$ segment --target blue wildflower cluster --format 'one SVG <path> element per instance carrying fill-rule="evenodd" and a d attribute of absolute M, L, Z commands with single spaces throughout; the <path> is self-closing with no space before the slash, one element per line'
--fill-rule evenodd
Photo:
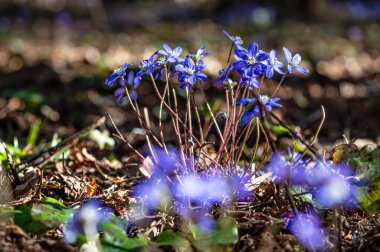
<path fill-rule="evenodd" d="M 187 99 L 186 113 L 179 113 L 176 101 L 174 109 L 170 105 L 171 99 L 165 90 L 162 95 L 156 86 L 155 80 L 163 79 L 168 87 L 170 81 L 176 76 L 180 87 L 194 93 L 194 86 L 209 80 L 204 72 L 206 66 L 203 60 L 209 53 L 204 45 L 194 53 L 182 56 L 182 47 L 172 48 L 165 44 L 148 58 L 140 62 L 139 70 L 135 73 L 130 69 L 131 65 L 127 63 L 117 69 L 108 77 L 106 84 L 111 86 L 118 80 L 120 85 L 115 92 L 118 103 L 123 103 L 126 97 L 133 101 L 138 99 L 137 89 L 144 77 L 148 76 L 152 81 L 161 100 L 161 110 L 164 105 L 170 113 L 179 148 L 174 150 L 166 146 L 162 128 L 160 132 L 161 140 L 151 132 L 151 128 L 146 131 L 150 154 L 145 159 L 141 169 L 146 178 L 134 188 L 132 195 L 138 199 L 138 208 L 141 218 L 159 212 L 170 212 L 185 219 L 194 221 L 205 230 L 209 230 L 213 225 L 213 219 L 209 213 L 213 205 L 226 206 L 245 195 L 251 187 L 247 187 L 247 181 L 251 182 L 258 177 L 270 178 L 271 182 L 286 190 L 292 203 L 292 195 L 289 188 L 304 195 L 308 195 L 314 203 L 310 208 L 327 209 L 344 206 L 349 208 L 358 206 L 358 187 L 355 181 L 355 175 L 347 166 L 326 161 L 303 160 L 306 153 L 285 155 L 269 144 L 272 149 L 272 156 L 265 169 L 259 169 L 266 166 L 264 161 L 254 162 L 259 148 L 260 130 L 271 130 L 262 120 L 276 108 L 282 108 L 279 97 L 274 97 L 276 91 L 271 95 L 261 93 L 261 87 L 265 84 L 265 80 L 280 77 L 279 87 L 286 76 L 296 73 L 307 74 L 309 70 L 301 65 L 301 56 L 297 53 L 293 54 L 284 46 L 282 57 L 273 49 L 267 52 L 259 48 L 258 44 L 253 42 L 244 47 L 242 39 L 223 32 L 231 41 L 231 52 L 234 60 L 228 63 L 226 67 L 220 71 L 213 85 L 221 85 L 226 92 L 227 113 L 219 113 L 223 118 L 224 127 L 218 127 L 220 122 L 211 110 L 209 104 L 205 101 L 212 119 L 203 126 L 195 99 Z M 328 248 L 327 236 L 317 216 L 305 211 L 289 218 L 288 228 L 302 243 L 308 249 L 316 251 Z M 250 164 L 241 158 L 246 150 L 246 143 L 253 131 L 256 126 L 257 138 Z M 203 148 L 209 144 L 207 135 L 211 131 L 211 127 L 215 127 L 216 137 L 220 137 L 219 146 L 213 149 L 217 153 L 207 152 Z M 283 124 L 295 141 L 301 141 L 306 145 L 301 136 Z M 197 114 L 199 132 L 194 132 L 192 112 Z M 156 149 L 149 141 L 150 137 L 162 147 Z M 265 161 L 269 154 L 269 146 L 262 157 Z M 266 143 L 277 144 L 266 135 Z M 253 127 L 235 127 L 239 123 Z M 257 124 L 250 124 L 253 119 L 257 120 Z"/>
<path fill-rule="evenodd" d="M 138 198 L 141 206 L 143 215 L 148 215 L 152 211 L 170 211 L 184 218 L 195 218 L 195 221 L 206 218 L 203 213 L 205 212 L 204 206 L 211 206 L 216 204 L 226 206 L 233 202 L 233 199 L 242 195 L 245 189 L 239 185 L 239 180 L 237 177 L 216 171 L 206 171 L 202 173 L 193 173 L 190 160 L 186 160 L 184 165 L 178 151 L 172 150 L 167 152 L 159 148 L 155 148 L 154 152 L 157 154 L 157 157 L 149 156 L 148 159 L 152 161 L 148 178 L 137 186 L 134 191 L 133 195 Z M 193 209 L 201 208 L 201 210 L 195 217 Z"/>
<path fill-rule="evenodd" d="M 127 68 L 131 68 L 132 64 L 126 63 L 115 69 L 113 73 L 106 80 L 105 84 L 111 88 L 118 79 L 121 86 L 114 92 L 119 104 L 123 103 L 127 94 L 126 92 L 129 88 L 130 90 L 129 94 L 132 101 L 135 101 L 138 97 L 137 89 L 139 86 L 143 77 L 153 75 L 155 79 L 160 79 L 165 73 L 171 77 L 178 75 L 178 80 L 182 89 L 186 88 L 190 88 L 199 81 L 207 81 L 207 76 L 202 72 L 206 67 L 202 59 L 210 53 L 205 51 L 206 45 L 199 48 L 195 54 L 189 54 L 182 58 L 181 56 L 182 52 L 182 48 L 178 46 L 172 50 L 167 44 L 163 44 L 163 49 L 160 49 L 155 52 L 147 59 L 142 60 L 139 65 L 139 70 L 136 74 L 131 70 L 127 76 Z"/>
<path fill-rule="evenodd" d="M 265 78 L 273 78 L 275 72 L 283 76 L 287 74 L 291 74 L 296 71 L 302 74 L 307 74 L 308 70 L 304 67 L 300 66 L 301 61 L 301 57 L 298 53 L 293 56 L 287 48 L 283 47 L 284 56 L 287 66 L 277 58 L 277 54 L 275 50 L 272 50 L 268 53 L 262 50 L 260 50 L 258 44 L 253 42 L 249 44 L 247 48 L 243 47 L 243 42 L 241 38 L 232 36 L 224 31 L 225 35 L 230 39 L 235 47 L 234 54 L 235 62 L 220 71 L 218 77 L 214 83 L 216 85 L 221 83 L 230 88 L 234 86 L 233 81 L 229 76 L 232 71 L 239 73 L 239 77 L 236 81 L 237 85 L 242 85 L 248 87 L 250 90 L 259 89 L 261 84 Z M 265 111 L 271 111 L 273 107 L 283 107 L 278 103 L 279 98 L 271 98 L 265 95 L 258 94 L 255 98 L 243 97 L 237 100 L 237 104 L 244 106 L 247 108 L 241 119 L 242 124 L 248 124 L 253 116 L 258 117 L 265 116 Z"/>
<path fill-rule="evenodd" d="M 267 171 L 271 174 L 272 180 L 277 184 L 281 184 L 287 181 L 289 181 L 300 190 L 311 194 L 316 203 L 322 207 L 330 208 L 340 206 L 352 207 L 356 206 L 358 202 L 355 200 L 357 192 L 357 188 L 354 177 L 354 172 L 344 165 L 340 164 L 326 163 L 321 161 L 313 162 L 303 162 L 293 157 L 289 162 L 284 155 L 275 153 L 267 167 Z"/>

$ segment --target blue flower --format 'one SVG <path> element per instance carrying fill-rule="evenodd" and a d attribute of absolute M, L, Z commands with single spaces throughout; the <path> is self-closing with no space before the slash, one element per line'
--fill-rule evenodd
<path fill-rule="evenodd" d="M 195 85 L 197 80 L 203 81 L 207 81 L 207 76 L 199 71 L 203 70 L 206 66 L 203 62 L 202 60 L 199 60 L 197 66 L 194 62 L 193 59 L 189 56 L 187 56 L 184 62 L 176 65 L 174 66 L 174 70 L 179 73 L 178 79 L 181 84 L 182 84 L 182 88 L 190 87 L 191 85 Z"/>
<path fill-rule="evenodd" d="M 267 61 L 266 77 L 269 78 L 270 78 L 273 76 L 274 72 L 275 71 L 280 74 L 284 74 L 284 72 L 281 68 L 284 66 L 282 62 L 278 61 L 277 57 L 276 56 L 276 51 L 272 49 L 269 55 L 269 59 Z"/>
<path fill-rule="evenodd" d="M 280 184 L 287 180 L 289 178 L 290 174 L 291 167 L 290 167 L 289 163 L 286 162 L 285 157 L 277 153 L 275 153 L 271 158 L 270 163 L 269 163 L 267 168 L 268 172 L 271 172 L 271 176 L 273 180 L 276 184 Z"/>
<path fill-rule="evenodd" d="M 131 66 L 131 64 L 125 63 L 125 64 L 115 69 L 113 73 L 108 77 L 105 83 L 107 85 L 110 87 L 113 86 L 114 82 L 119 78 L 123 77 L 125 74 L 126 69 L 130 66 Z"/>
<path fill-rule="evenodd" d="M 237 48 L 241 48 L 242 43 L 243 45 L 243 41 L 240 37 L 236 36 L 232 36 L 225 31 L 222 32 L 232 41 L 232 42 Z"/>
<path fill-rule="evenodd" d="M 261 117 L 260 109 L 260 105 L 258 103 L 256 98 L 242 98 L 237 101 L 237 105 L 241 105 L 249 108 L 243 113 L 243 114 L 241 118 L 241 123 L 245 125 L 249 123 L 251 120 L 253 116 L 260 117 Z M 258 96 L 259 100 L 259 103 L 264 106 L 266 111 L 271 111 L 273 106 L 274 107 L 281 107 L 283 106 L 277 102 L 281 99 L 279 98 L 269 98 L 268 96 L 259 94 Z M 262 111 L 263 116 L 265 116 L 265 111 Z"/>
<path fill-rule="evenodd" d="M 248 49 L 242 48 L 238 48 L 234 50 L 236 62 L 233 65 L 235 70 L 244 76 L 244 78 L 252 78 L 257 77 L 263 73 L 264 73 L 266 69 L 266 65 L 264 63 L 269 57 L 269 55 L 263 51 L 259 51 L 257 43 L 251 43 L 248 47 Z"/>
<path fill-rule="evenodd" d="M 101 226 L 106 222 L 110 220 L 114 215 L 114 211 L 110 208 L 100 201 L 96 199 L 89 199 L 79 210 L 74 213 L 72 219 L 65 224 L 63 228 L 63 236 L 65 241 L 69 243 L 75 243 L 81 235 L 86 235 L 84 236 L 90 237 L 95 235 L 101 230 Z"/>
<path fill-rule="evenodd" d="M 255 88 L 259 88 L 260 86 L 259 80 L 258 82 L 256 78 L 257 77 L 252 77 L 248 78 L 243 76 L 243 77 L 239 79 L 238 83 L 241 85 L 247 85 L 250 90 L 253 90 Z"/>
<path fill-rule="evenodd" d="M 157 51 L 158 54 L 165 56 L 164 61 L 170 63 L 174 63 L 179 61 L 183 61 L 183 59 L 179 57 L 182 52 L 182 48 L 180 47 L 179 46 L 172 50 L 167 44 L 164 44 L 162 45 L 164 50 L 161 50 L 163 49 Z"/>
<path fill-rule="evenodd" d="M 140 62 L 139 67 L 140 67 L 140 71 L 136 74 L 135 81 L 136 83 L 140 81 L 142 76 L 151 74 L 155 70 L 156 64 L 156 63 L 154 60 L 154 58 L 157 54 L 157 52 L 154 52 L 149 59 L 146 59 Z"/>
<path fill-rule="evenodd" d="M 230 72 L 233 68 L 232 64 L 231 66 L 230 64 L 226 69 L 222 69 L 220 70 L 217 78 L 214 82 L 214 85 L 216 85 L 220 83 L 223 83 L 225 86 L 230 87 L 232 86 L 233 82 L 228 76 Z"/>
<path fill-rule="evenodd" d="M 292 232 L 303 245 L 306 248 L 312 251 L 318 250 L 323 250 L 326 246 L 326 238 L 324 234 L 318 218 L 312 215 L 305 213 L 299 213 L 298 215 L 290 220 L 287 228 Z"/>
<path fill-rule="evenodd" d="M 287 62 L 288 64 L 287 68 L 288 72 L 289 73 L 291 74 L 293 69 L 294 70 L 299 72 L 302 74 L 306 74 L 309 72 L 307 68 L 300 66 L 299 65 L 301 61 L 301 57 L 298 53 L 293 56 L 292 56 L 290 51 L 287 48 L 283 47 L 284 54 Z"/>
<path fill-rule="evenodd" d="M 196 54 L 189 54 L 189 55 L 193 60 L 196 64 L 204 57 L 212 53 L 210 51 L 206 52 L 205 53 L 206 45 L 202 45 L 202 47 L 198 49 Z"/>
<path fill-rule="evenodd" d="M 138 99 L 138 94 L 136 90 L 139 85 L 140 84 L 139 79 L 135 79 L 134 73 L 132 70 L 128 75 L 127 80 L 124 79 L 124 76 L 120 81 L 120 87 L 115 90 L 114 94 L 117 99 L 117 101 L 120 105 L 121 104 L 125 101 L 126 89 L 127 88 L 124 84 L 128 84 L 130 88 L 130 89 L 129 93 L 132 100 L 134 101 Z"/>

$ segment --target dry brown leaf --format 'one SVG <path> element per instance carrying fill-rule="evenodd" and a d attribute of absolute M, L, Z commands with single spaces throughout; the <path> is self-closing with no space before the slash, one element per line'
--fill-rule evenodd
<path fill-rule="evenodd" d="M 14 200 L 13 190 L 12 188 L 11 181 L 7 173 L 7 172 L 4 171 L 0 169 L 0 189 L 1 187 L 0 194 L 0 205 L 3 204 L 5 204 Z"/>
<path fill-rule="evenodd" d="M 10 205 L 15 206 L 24 204 L 30 202 L 40 191 L 40 190 L 42 183 L 42 171 L 36 168 L 29 168 L 25 173 L 23 183 L 20 185 L 16 186 L 16 187 L 13 191 L 14 196 L 14 200 L 13 200 L 7 203 Z"/>

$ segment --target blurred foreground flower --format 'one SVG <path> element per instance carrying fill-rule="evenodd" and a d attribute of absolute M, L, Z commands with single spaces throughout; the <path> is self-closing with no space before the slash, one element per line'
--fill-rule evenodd
<path fill-rule="evenodd" d="M 326 246 L 326 238 L 325 236 L 319 220 L 316 216 L 313 216 L 306 213 L 300 213 L 295 217 L 289 220 L 288 228 L 297 238 L 303 245 L 306 248 L 312 251 L 319 250 L 323 250 Z"/>

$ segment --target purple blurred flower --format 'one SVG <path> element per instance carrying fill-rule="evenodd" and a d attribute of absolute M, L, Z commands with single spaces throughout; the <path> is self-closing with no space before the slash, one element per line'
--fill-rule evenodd
<path fill-rule="evenodd" d="M 269 58 L 266 63 L 267 67 L 266 72 L 266 77 L 271 79 L 275 71 L 280 74 L 284 74 L 284 72 L 282 69 L 284 66 L 282 62 L 278 61 L 276 56 L 276 52 L 275 50 L 271 50 L 269 54 Z"/>
<path fill-rule="evenodd" d="M 108 207 L 98 200 L 94 199 L 90 199 L 75 213 L 71 221 L 67 223 L 63 228 L 64 239 L 69 243 L 75 243 L 81 234 L 85 236 L 90 237 L 96 235 L 100 230 L 101 225 L 112 218 L 114 215 L 114 211 Z"/>
<path fill-rule="evenodd" d="M 177 183 L 174 194 L 175 194 L 177 199 L 182 202 L 186 202 L 188 200 L 195 202 L 199 204 L 207 203 L 211 204 L 218 203 L 222 203 L 224 199 L 230 197 L 232 192 L 231 187 L 228 183 L 226 179 L 220 177 L 216 177 L 204 178 L 190 175 L 186 177 L 182 178 L 182 182 Z"/>
<path fill-rule="evenodd" d="M 172 63 L 178 62 L 179 61 L 183 61 L 183 59 L 179 57 L 182 52 L 182 48 L 180 47 L 179 46 L 172 50 L 167 44 L 163 44 L 163 50 L 161 49 L 157 51 L 157 55 L 158 54 L 165 56 L 165 62 Z"/>
<path fill-rule="evenodd" d="M 140 84 L 139 79 L 135 79 L 133 71 L 130 71 L 126 80 L 125 81 L 124 77 L 120 79 L 119 83 L 120 85 L 120 87 L 115 90 L 114 95 L 117 99 L 117 101 L 120 105 L 121 104 L 125 101 L 126 97 L 126 88 L 129 88 L 125 85 L 127 84 L 129 87 L 130 88 L 129 93 L 130 96 L 132 101 L 134 101 L 138 99 L 138 94 L 136 90 L 139 85 Z M 137 83 L 134 81 L 138 81 Z"/>
<path fill-rule="evenodd" d="M 280 184 L 284 182 L 289 178 L 290 172 L 290 164 L 286 162 L 285 157 L 278 153 L 275 153 L 271 158 L 271 159 L 267 167 L 267 172 L 271 172 L 271 176 L 275 184 Z"/>
<path fill-rule="evenodd" d="M 113 73 L 108 77 L 105 83 L 107 85 L 110 87 L 113 86 L 114 82 L 119 78 L 123 77 L 125 74 L 126 69 L 130 66 L 132 65 L 130 64 L 126 63 L 121 66 L 115 69 Z"/>
<path fill-rule="evenodd" d="M 135 197 L 139 197 L 142 201 L 144 206 L 146 206 L 151 209 L 159 209 L 166 206 L 170 202 L 172 197 L 170 187 L 166 178 L 166 177 L 157 174 L 153 174 L 151 178 L 143 182 L 136 187 L 133 194 Z"/>
<path fill-rule="evenodd" d="M 326 178 L 326 182 L 312 191 L 313 197 L 318 204 L 325 207 L 334 207 L 344 205 L 349 202 L 352 197 L 352 187 L 348 181 L 343 177 L 339 175 L 331 175 L 330 177 Z"/>
<path fill-rule="evenodd" d="M 323 250 L 326 246 L 326 238 L 323 232 L 323 230 L 317 217 L 304 213 L 299 213 L 298 215 L 290 220 L 287 228 L 292 232 L 303 245 L 306 248 L 312 250 L 310 251 L 317 250 Z"/>
<path fill-rule="evenodd" d="M 299 65 L 301 61 L 301 57 L 298 53 L 293 56 L 292 56 L 290 51 L 287 48 L 283 47 L 284 54 L 287 62 L 288 64 L 287 69 L 289 74 L 291 74 L 293 69 L 294 70 L 297 71 L 302 74 L 306 74 L 309 72 L 307 68 L 300 66 Z"/>

